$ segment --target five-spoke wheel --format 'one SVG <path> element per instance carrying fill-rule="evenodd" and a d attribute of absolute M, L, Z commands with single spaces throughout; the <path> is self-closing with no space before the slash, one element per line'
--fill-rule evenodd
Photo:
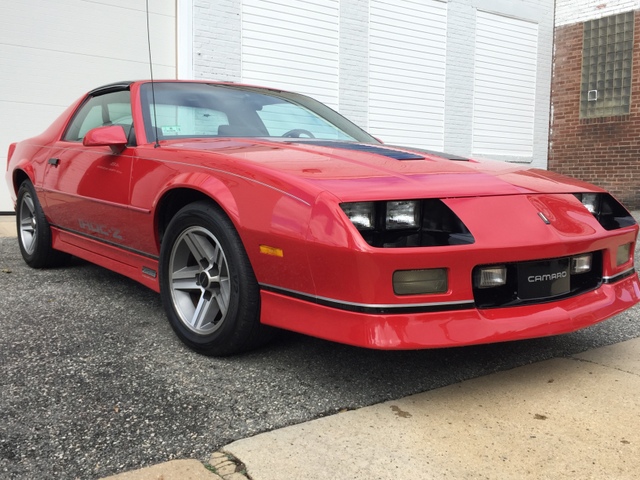
<path fill-rule="evenodd" d="M 202 353 L 213 355 L 229 355 L 253 348 L 268 338 L 265 332 L 266 328 L 259 323 L 260 300 L 259 288 L 250 263 L 241 241 L 231 221 L 215 204 L 207 202 L 196 202 L 182 208 L 171 220 L 162 239 L 160 262 L 160 285 L 163 303 L 173 329 L 188 346 Z"/>
<path fill-rule="evenodd" d="M 229 272 L 226 258 L 218 240 L 211 232 L 202 227 L 194 226 L 183 231 L 173 245 L 169 263 L 168 280 L 170 285 L 173 304 L 183 323 L 197 334 L 206 335 L 219 328 L 224 321 L 228 311 L 231 296 Z"/>
<path fill-rule="evenodd" d="M 20 186 L 17 197 L 16 210 L 16 223 L 19 245 L 23 258 L 28 265 L 34 268 L 39 268 L 57 265 L 65 259 L 66 255 L 52 248 L 52 240 L 51 229 L 39 202 L 34 186 L 29 180 L 24 180 Z"/>

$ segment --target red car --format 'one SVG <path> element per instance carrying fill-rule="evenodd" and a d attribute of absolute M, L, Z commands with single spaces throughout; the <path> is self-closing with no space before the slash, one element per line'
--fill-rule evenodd
<path fill-rule="evenodd" d="M 301 95 L 277 90 L 212 82 L 146 81 L 110 84 L 89 92 L 62 114 L 42 135 L 10 145 L 6 177 L 16 206 L 19 245 L 26 264 L 38 268 L 60 263 L 68 253 L 118 272 L 160 292 L 172 328 L 189 347 L 206 354 L 229 355 L 265 342 L 273 326 L 357 346 L 387 349 L 415 349 L 495 342 L 559 334 L 588 326 L 626 310 L 640 300 L 640 287 L 632 256 L 639 227 L 626 209 L 603 189 L 552 173 L 501 162 L 483 162 L 444 153 L 385 145 L 321 103 Z"/>

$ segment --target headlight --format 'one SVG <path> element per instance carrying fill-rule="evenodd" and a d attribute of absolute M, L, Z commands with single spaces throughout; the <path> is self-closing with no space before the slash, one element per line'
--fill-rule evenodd
<path fill-rule="evenodd" d="M 584 206 L 585 206 L 590 213 L 595 214 L 599 212 L 599 208 L 598 203 L 599 198 L 598 194 L 594 193 L 582 193 L 579 198 Z"/>
<path fill-rule="evenodd" d="M 341 204 L 341 208 L 350 220 L 358 230 L 372 230 L 375 226 L 375 215 L 374 202 L 356 202 L 352 203 L 347 203 Z"/>
<path fill-rule="evenodd" d="M 595 193 L 589 192 L 587 193 L 576 193 L 574 195 L 585 207 L 596 218 L 603 228 L 607 230 L 614 230 L 636 224 L 635 220 L 631 215 L 617 200 L 607 193 Z"/>
<path fill-rule="evenodd" d="M 392 201 L 387 202 L 386 211 L 386 229 L 389 230 L 405 229 L 410 228 L 418 228 L 420 221 L 420 210 L 418 201 Z"/>
<path fill-rule="evenodd" d="M 343 211 L 369 245 L 376 247 L 387 248 L 464 245 L 474 243 L 474 237 L 464 224 L 444 202 L 438 199 L 423 199 L 421 200 L 400 200 L 365 202 L 353 202 L 340 204 Z"/>

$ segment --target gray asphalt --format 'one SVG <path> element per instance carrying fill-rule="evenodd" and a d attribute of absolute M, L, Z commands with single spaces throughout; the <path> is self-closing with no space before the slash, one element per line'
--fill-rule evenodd
<path fill-rule="evenodd" d="M 77 259 L 65 268 L 38 271 L 30 269 L 22 262 L 15 238 L 0 238 L 0 479 L 95 478 L 176 458 L 194 458 L 205 461 L 212 452 L 231 441 L 348 409 L 353 409 L 441 387 L 464 380 L 554 357 L 561 357 L 640 336 L 640 307 L 590 328 L 564 336 L 483 346 L 424 351 L 392 352 L 364 350 L 288 333 L 264 349 L 228 359 L 207 358 L 191 352 L 177 340 L 166 321 L 158 295 L 128 279 Z"/>

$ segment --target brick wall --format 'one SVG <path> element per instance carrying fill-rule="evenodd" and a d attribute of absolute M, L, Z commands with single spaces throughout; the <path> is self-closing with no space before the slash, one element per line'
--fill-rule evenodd
<path fill-rule="evenodd" d="M 555 33 L 554 73 L 552 84 L 552 121 L 549 149 L 549 169 L 564 174 L 592 183 L 606 189 L 629 208 L 640 209 L 640 11 L 635 11 L 635 22 L 631 101 L 630 115 L 622 116 L 579 120 L 583 29 L 582 23 L 558 27 Z"/>

